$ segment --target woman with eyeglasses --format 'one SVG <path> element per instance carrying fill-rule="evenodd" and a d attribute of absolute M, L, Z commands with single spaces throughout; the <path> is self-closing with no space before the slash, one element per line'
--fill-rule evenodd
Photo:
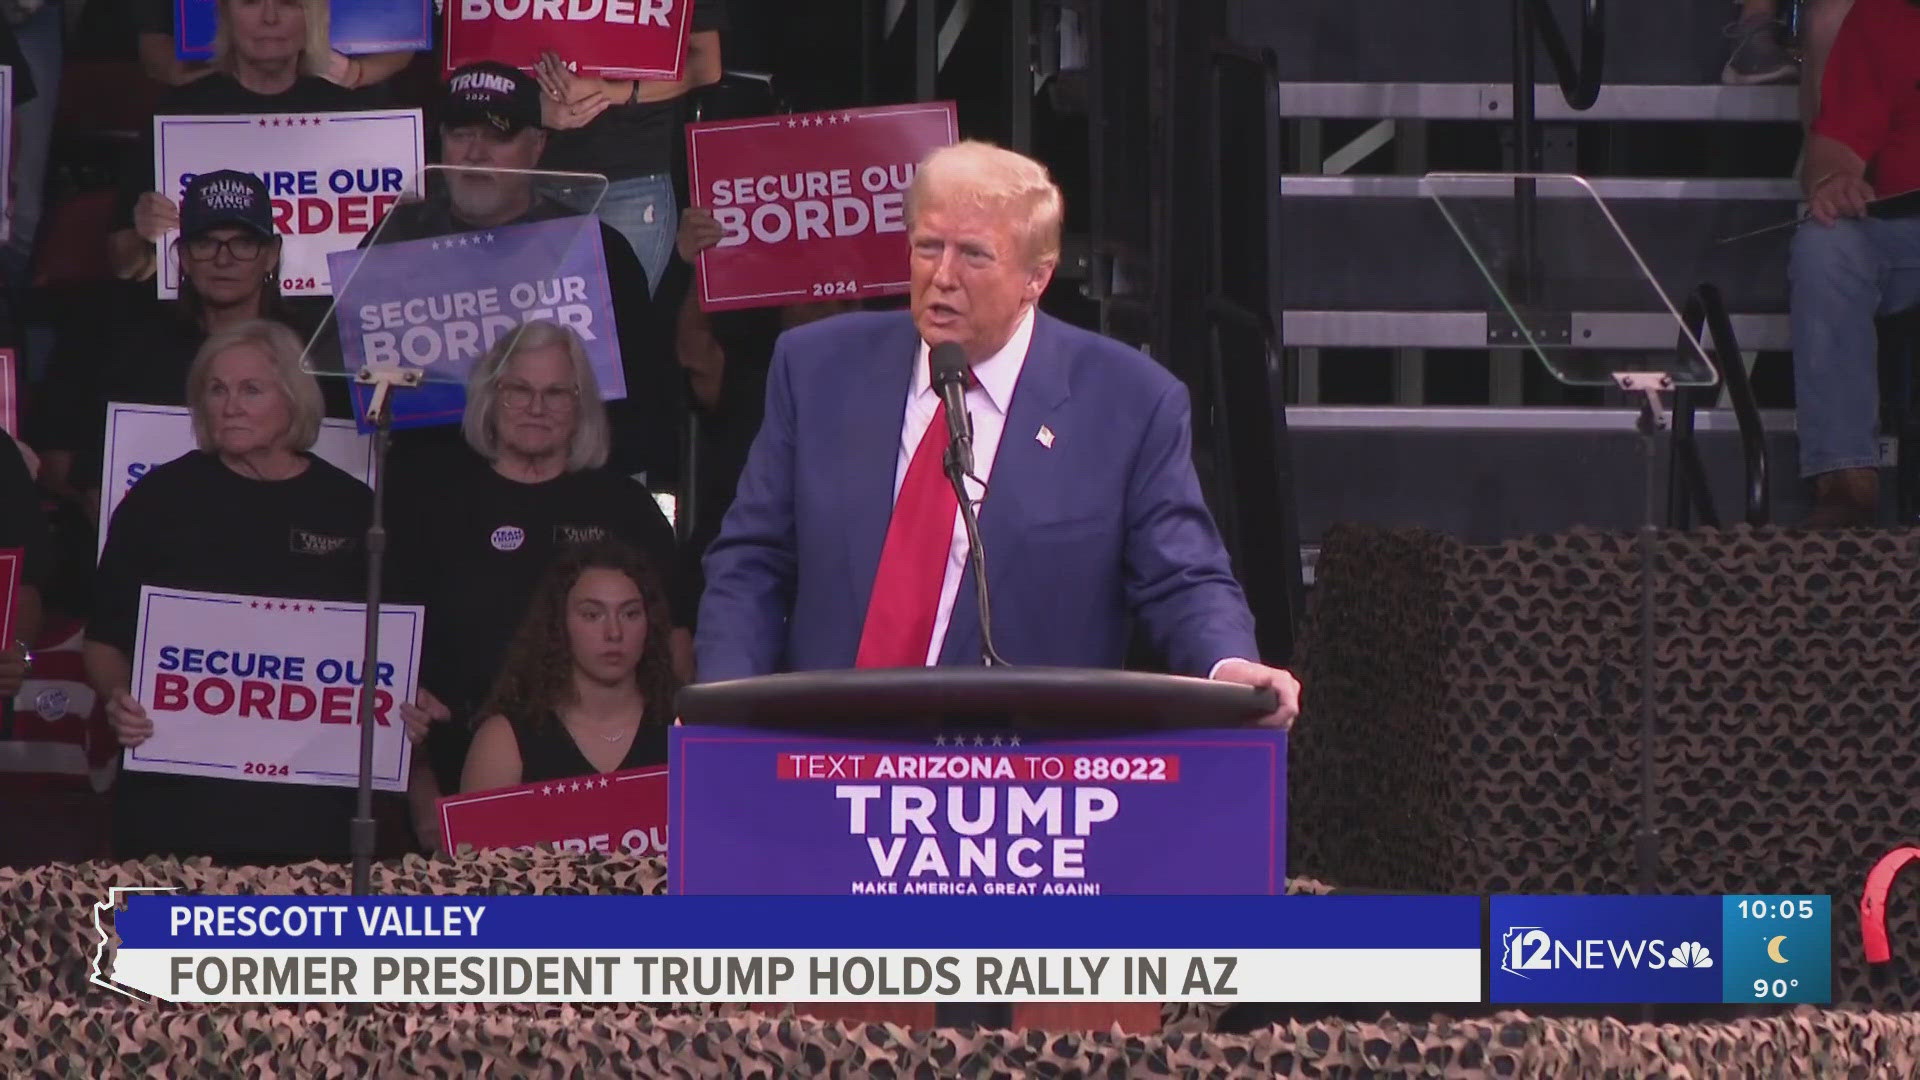
<path fill-rule="evenodd" d="M 390 54 L 372 71 L 373 56 L 348 61 L 330 48 L 330 0 L 215 0 L 215 34 L 208 74 L 169 87 L 153 105 L 156 116 L 218 116 L 340 112 L 384 107 L 389 96 L 385 87 L 365 84 L 391 73 L 404 58 Z M 146 280 L 156 271 L 158 248 L 180 217 L 172 178 L 154 175 L 155 149 L 150 129 L 120 172 L 121 198 L 108 239 L 109 257 L 116 275 L 127 280 Z M 156 70 L 167 81 L 186 78 L 187 72 Z"/>
<path fill-rule="evenodd" d="M 420 682 L 436 698 L 427 705 L 439 720 L 416 764 L 413 787 L 415 830 L 428 846 L 437 846 L 436 797 L 458 790 L 475 720 L 537 584 L 554 559 L 575 545 L 617 541 L 637 549 L 653 567 L 677 566 L 674 532 L 649 490 L 607 467 L 610 425 L 583 343 L 573 331 L 550 321 L 532 321 L 494 343 L 469 376 L 462 426 L 466 446 L 397 463 L 390 506 L 392 545 L 387 579 L 391 595 L 427 607 Z M 667 595 L 675 600 L 668 639 L 684 674 L 690 664 L 691 643 L 684 627 L 689 606 L 667 581 Z"/>
<path fill-rule="evenodd" d="M 251 173 L 223 170 L 197 176 L 187 187 L 181 210 L 182 235 L 176 246 L 183 274 L 177 302 L 153 301 L 116 331 L 98 364 L 82 356 L 62 357 L 44 400 L 43 482 L 53 491 L 79 498 L 97 517 L 99 472 L 108 403 L 187 406 L 186 375 L 195 356 L 210 335 L 258 318 L 293 323 L 277 282 L 282 243 L 274 231 L 270 196 L 263 182 Z"/>

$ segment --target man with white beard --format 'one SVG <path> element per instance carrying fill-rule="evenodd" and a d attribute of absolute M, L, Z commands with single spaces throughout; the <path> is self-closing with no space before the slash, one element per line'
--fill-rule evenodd
<path fill-rule="evenodd" d="M 441 169 L 421 201 L 399 204 L 370 242 L 385 244 L 572 216 L 577 212 L 541 193 L 541 184 L 553 184 L 535 173 L 549 137 L 542 123 L 542 94 L 535 78 L 515 68 L 491 61 L 463 66 L 451 74 L 438 115 Z M 684 385 L 669 344 L 672 322 L 655 311 L 647 274 L 625 238 L 602 221 L 599 226 L 628 396 L 607 404 L 615 442 L 610 465 L 627 475 L 644 474 L 651 487 L 670 486 L 678 479 L 678 436 Z"/>

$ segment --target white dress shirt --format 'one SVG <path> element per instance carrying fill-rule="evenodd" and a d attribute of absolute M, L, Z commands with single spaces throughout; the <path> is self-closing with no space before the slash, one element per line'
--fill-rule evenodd
<path fill-rule="evenodd" d="M 978 512 L 983 505 L 985 492 L 980 485 L 989 482 L 1017 382 L 1026 361 L 1036 317 L 1031 306 L 1024 314 L 1006 345 L 992 356 L 972 366 L 978 385 L 967 390 L 966 401 L 973 428 L 974 480 L 967 485 Z M 896 501 L 914 453 L 932 421 L 940 400 L 930 381 L 928 345 L 922 341 L 906 406 L 894 486 Z M 966 530 L 956 507 L 951 543 L 926 664 L 937 665 L 969 554 Z"/>

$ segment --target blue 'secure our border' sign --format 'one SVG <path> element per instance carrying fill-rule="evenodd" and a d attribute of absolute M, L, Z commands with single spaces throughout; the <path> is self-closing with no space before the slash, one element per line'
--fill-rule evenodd
<path fill-rule="evenodd" d="M 330 36 L 335 50 L 347 55 L 408 51 L 423 51 L 433 48 L 432 0 L 410 3 L 405 0 L 330 0 Z M 204 61 L 211 58 L 216 28 L 216 0 L 175 0 L 174 22 L 176 55 L 183 61 Z"/>
<path fill-rule="evenodd" d="M 1478 897 L 1417 896 L 1101 897 L 1072 900 L 945 897 L 195 897 L 131 894 L 114 922 L 124 949 L 350 949 L 359 948 L 481 950 L 584 949 L 1260 949 L 1478 949 L 1482 940 Z M 229 925 L 239 925 L 239 910 L 250 909 L 256 922 L 270 908 L 265 924 L 285 926 L 287 909 L 302 908 L 303 935 L 233 936 L 194 934 L 189 920 L 179 934 L 171 931 L 175 909 L 231 910 Z M 367 935 L 361 913 L 394 927 L 459 931 L 439 934 Z"/>

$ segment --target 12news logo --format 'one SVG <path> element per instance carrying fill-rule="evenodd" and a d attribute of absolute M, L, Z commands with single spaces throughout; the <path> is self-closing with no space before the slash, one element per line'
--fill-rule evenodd
<path fill-rule="evenodd" d="M 1710 949 L 1698 941 L 1682 941 L 1669 948 L 1664 939 L 1589 939 L 1564 942 L 1557 940 L 1539 926 L 1515 926 L 1507 928 L 1502 938 L 1502 970 L 1521 978 L 1529 978 L 1528 971 L 1644 969 L 1648 970 L 1712 968 L 1715 964 Z"/>

